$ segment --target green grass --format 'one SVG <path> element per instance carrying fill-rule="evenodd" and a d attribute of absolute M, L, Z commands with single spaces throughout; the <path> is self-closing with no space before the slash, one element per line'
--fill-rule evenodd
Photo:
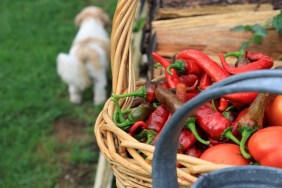
<path fill-rule="evenodd" d="M 103 7 L 112 17 L 115 7 L 116 0 L 95 0 L 84 0 L 86 1 L 78 0 L 69 1 L 59 0 L 55 1 L 51 0 L 28 0 L 22 1 L 0 0 L 0 7 L 0 116 L 0 187 L 10 188 L 14 187 L 29 188 L 45 188 L 54 186 L 61 171 L 61 166 L 56 163 L 56 150 L 59 144 L 51 133 L 53 124 L 55 120 L 61 117 L 67 116 L 84 120 L 89 124 L 89 130 L 92 134 L 92 126 L 101 108 L 93 106 L 92 100 L 90 94 L 86 92 L 84 96 L 86 101 L 80 106 L 75 106 L 69 103 L 67 89 L 66 85 L 62 83 L 56 72 L 56 66 L 55 61 L 56 57 L 59 52 L 67 52 L 77 31 L 73 22 L 74 16 L 84 7 L 90 5 L 95 5 Z M 72 162 L 86 162 L 92 157 L 98 157 L 86 150 L 79 156 L 76 154 L 79 150 L 79 146 L 70 146 L 72 152 L 70 157 Z M 39 146 L 44 148 L 42 153 L 37 151 Z"/>

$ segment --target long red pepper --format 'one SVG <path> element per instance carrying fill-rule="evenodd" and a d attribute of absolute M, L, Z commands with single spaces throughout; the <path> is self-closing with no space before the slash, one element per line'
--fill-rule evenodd
<path fill-rule="evenodd" d="M 187 87 L 185 83 L 179 83 L 179 85 L 178 83 L 176 87 L 176 91 L 175 93 L 178 98 L 183 102 L 186 102 L 187 98 L 186 100 L 187 94 L 186 87 Z"/>
<path fill-rule="evenodd" d="M 214 82 L 217 82 L 222 80 L 230 76 L 230 74 L 224 69 L 220 66 L 214 61 L 209 58 L 208 56 L 201 52 L 196 50 L 190 49 L 182 51 L 180 54 L 177 55 L 177 59 L 190 59 L 194 61 L 197 64 L 211 77 Z M 231 94 L 224 96 L 226 98 L 230 100 L 232 100 L 245 104 L 249 104 L 254 100 L 257 95 L 256 93 L 249 92 L 245 92 L 243 93 L 237 93 Z"/>
<path fill-rule="evenodd" d="M 202 156 L 202 151 L 199 149 L 194 145 L 195 146 L 190 147 L 186 152 L 185 154 L 193 157 L 200 158 L 201 154 Z"/>
<path fill-rule="evenodd" d="M 169 115 L 169 111 L 165 108 L 165 106 L 161 104 L 153 111 L 149 117 L 147 123 L 146 121 L 147 127 L 148 129 L 153 130 L 158 133 L 161 131 L 167 120 Z"/>
<path fill-rule="evenodd" d="M 240 142 L 240 150 L 242 154 L 245 158 L 250 158 L 251 156 L 246 152 L 245 148 L 245 144 L 249 137 L 257 130 L 262 128 L 263 126 L 263 120 L 266 107 L 268 105 L 275 95 L 271 95 L 268 93 L 260 93 L 248 109 L 247 113 L 246 113 L 239 118 L 238 123 L 238 130 L 241 132 L 242 138 Z"/>
<path fill-rule="evenodd" d="M 191 60 L 197 64 L 202 69 L 211 77 L 213 81 L 217 82 L 226 78 L 230 76 L 230 74 L 226 71 L 214 61 L 208 57 L 208 56 L 201 52 L 196 50 L 190 49 L 182 51 L 180 54 L 178 54 L 176 58 L 179 59 L 187 59 Z"/>
<path fill-rule="evenodd" d="M 172 75 L 171 75 L 166 71 L 165 70 L 165 75 L 170 88 L 176 88 L 176 86 L 179 82 L 179 78 L 177 72 L 173 69 L 171 69 L 171 71 Z M 153 51 L 152 55 L 155 60 L 156 61 L 162 65 L 165 69 L 166 70 L 168 66 L 170 66 L 171 63 L 167 60 L 156 53 L 154 52 Z"/>
<path fill-rule="evenodd" d="M 183 153 L 186 153 L 189 148 L 193 146 L 196 142 L 197 140 L 193 134 L 189 129 L 183 129 L 181 132 L 179 139 L 179 145 Z"/>
<path fill-rule="evenodd" d="M 179 79 L 181 83 L 184 83 L 188 86 L 192 86 L 194 85 L 197 80 L 198 82 L 198 77 L 196 75 L 192 74 L 187 74 L 189 75 L 183 75 L 179 76 Z"/>
<path fill-rule="evenodd" d="M 170 74 L 171 74 L 170 69 L 175 68 L 173 69 L 179 70 L 183 72 L 185 72 L 185 74 L 192 74 L 196 75 L 200 77 L 203 72 L 203 70 L 194 62 L 188 59 L 184 59 L 186 60 L 178 60 L 174 63 L 167 67 L 166 71 Z"/>
<path fill-rule="evenodd" d="M 217 140 L 221 140 L 222 138 L 222 134 L 230 127 L 231 127 L 232 122 L 228 119 L 221 113 L 213 109 L 211 104 L 210 103 L 206 103 L 198 108 L 195 112 L 195 116 L 197 120 L 197 122 L 204 131 L 212 138 Z M 232 134 L 230 138 L 228 134 L 224 136 L 226 137 L 233 140 L 237 143 L 239 142 Z"/>
<path fill-rule="evenodd" d="M 229 106 L 229 102 L 224 98 L 221 97 L 219 103 L 219 107 L 217 109 L 221 112 L 225 111 L 228 107 Z"/>
<path fill-rule="evenodd" d="M 201 77 L 200 80 L 199 87 L 197 87 L 201 90 L 204 90 L 211 85 L 212 85 L 212 80 L 210 76 L 205 72 L 204 72 Z"/>
<path fill-rule="evenodd" d="M 269 57 L 265 55 L 258 53 L 259 54 L 252 53 L 247 51 L 246 54 L 247 58 L 254 62 L 251 62 L 249 63 L 241 66 L 235 67 L 230 66 L 226 61 L 223 54 L 219 54 L 219 57 L 221 62 L 224 69 L 231 74 L 239 74 L 245 72 L 263 69 L 270 69 L 273 65 L 273 60 Z"/>
<path fill-rule="evenodd" d="M 132 137 L 134 135 L 136 131 L 139 127 L 143 127 L 145 130 L 147 127 L 147 126 L 145 122 L 143 121 L 139 121 L 135 122 L 130 128 L 129 133 Z"/>

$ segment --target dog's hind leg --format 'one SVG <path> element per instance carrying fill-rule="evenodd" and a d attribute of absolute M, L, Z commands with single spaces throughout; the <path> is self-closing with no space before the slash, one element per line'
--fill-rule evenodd
<path fill-rule="evenodd" d="M 101 73 L 102 71 L 101 72 L 95 75 L 94 82 L 94 86 L 93 90 L 94 96 L 94 104 L 97 105 L 101 104 L 106 101 L 107 95 L 106 88 L 107 84 L 107 80 L 106 73 Z"/>
<path fill-rule="evenodd" d="M 82 100 L 81 92 L 80 89 L 72 85 L 69 85 L 69 93 L 70 101 L 75 104 L 80 104 Z"/>

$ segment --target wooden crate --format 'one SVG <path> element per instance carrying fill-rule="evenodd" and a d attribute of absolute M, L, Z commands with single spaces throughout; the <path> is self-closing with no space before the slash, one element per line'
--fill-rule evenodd
<path fill-rule="evenodd" d="M 217 5 L 177 8 L 159 8 L 156 12 L 156 19 L 152 23 L 152 32 L 156 34 L 156 46 L 155 51 L 165 57 L 170 58 L 175 54 L 185 49 L 192 48 L 202 51 L 218 62 L 218 54 L 232 51 L 236 51 L 240 48 L 241 44 L 250 38 L 252 34 L 251 32 L 247 32 L 231 31 L 231 28 L 240 25 L 251 25 L 258 24 L 265 25 L 270 19 L 279 14 L 279 10 L 273 10 L 272 4 L 267 4 L 261 4 L 259 6 L 253 4 L 233 5 Z M 265 53 L 276 61 L 282 58 L 282 37 L 272 28 L 268 28 L 269 36 L 264 38 L 263 44 L 251 44 L 248 48 L 249 51 Z M 276 62 L 277 65 L 282 65 L 282 62 Z"/>

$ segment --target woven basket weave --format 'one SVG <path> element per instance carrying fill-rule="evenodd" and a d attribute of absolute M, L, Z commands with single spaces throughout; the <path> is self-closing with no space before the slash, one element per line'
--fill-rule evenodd
<path fill-rule="evenodd" d="M 108 99 L 98 117 L 94 129 L 97 142 L 101 151 L 105 156 L 111 165 L 115 176 L 117 187 L 132 187 L 136 188 L 141 187 L 152 187 L 152 166 L 151 166 L 154 150 L 154 146 L 142 143 L 141 143 L 116 126 L 112 120 L 112 116 L 115 109 L 115 106 L 111 99 Z M 130 92 L 137 89 L 145 83 L 135 81 L 133 66 L 131 60 L 131 46 L 132 28 L 136 10 L 138 4 L 138 0 L 119 0 L 116 9 L 113 21 L 113 25 L 111 37 L 111 54 L 112 80 L 112 92 L 118 94 Z M 216 170 L 227 167 L 231 165 L 219 165 L 186 155 L 178 154 L 177 157 L 177 162 L 186 168 L 177 168 L 178 181 L 180 186 L 189 187 L 195 182 L 200 174 Z M 120 99 L 119 102 L 123 109 L 130 108 L 133 98 Z M 148 156 L 145 160 L 142 153 Z"/>

